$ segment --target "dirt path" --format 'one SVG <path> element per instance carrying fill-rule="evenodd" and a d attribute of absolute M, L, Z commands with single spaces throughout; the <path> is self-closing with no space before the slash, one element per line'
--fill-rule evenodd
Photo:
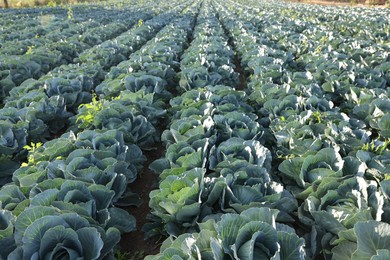
<path fill-rule="evenodd" d="M 131 191 L 137 193 L 139 195 L 143 202 L 140 207 L 129 207 L 128 210 L 137 220 L 137 230 L 123 235 L 120 243 L 121 253 L 126 254 L 122 259 L 131 260 L 139 260 L 144 259 L 145 256 L 158 254 L 162 243 L 166 238 L 159 236 L 154 236 L 148 240 L 144 240 L 145 233 L 141 230 L 145 223 L 151 223 L 146 218 L 151 211 L 149 207 L 149 195 L 152 190 L 158 189 L 159 177 L 154 172 L 149 169 L 149 165 L 156 160 L 162 157 L 166 150 L 166 149 L 161 141 L 157 145 L 156 150 L 150 151 L 144 151 L 147 161 L 144 165 L 142 173 L 135 182 L 129 185 Z M 194 36 L 193 34 L 195 26 L 197 23 L 198 12 L 195 17 L 195 22 L 193 26 L 192 31 L 188 36 L 188 42 L 190 47 Z M 162 122 L 159 126 L 160 135 L 168 126 L 169 122 Z M 170 88 L 170 92 L 175 96 L 179 95 L 176 90 Z M 167 110 L 169 110 L 170 105 L 167 104 Z"/>
<path fill-rule="evenodd" d="M 144 232 L 141 230 L 143 225 L 147 222 L 146 217 L 149 212 L 150 214 L 149 201 L 149 193 L 158 186 L 158 176 L 148 168 L 153 161 L 160 158 L 165 150 L 161 145 L 157 147 L 157 150 L 143 152 L 148 159 L 141 174 L 137 178 L 135 182 L 129 185 L 130 189 L 139 195 L 143 202 L 139 207 L 131 207 L 125 208 L 137 219 L 137 229 L 136 231 L 124 234 L 120 242 L 121 253 L 124 254 L 124 259 L 139 260 L 143 259 L 147 255 L 153 255 L 158 253 L 162 242 L 158 236 L 152 238 L 144 241 Z"/>

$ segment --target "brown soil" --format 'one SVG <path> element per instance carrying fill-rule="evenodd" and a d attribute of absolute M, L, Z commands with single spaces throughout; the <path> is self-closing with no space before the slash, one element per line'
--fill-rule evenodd
<path fill-rule="evenodd" d="M 240 59 L 236 51 L 236 49 L 232 38 L 228 35 L 230 35 L 227 29 L 224 27 L 222 22 L 220 20 L 220 24 L 221 24 L 226 36 L 229 36 L 228 39 L 228 43 L 232 48 L 235 52 L 233 63 L 235 66 L 234 71 L 239 74 L 239 79 L 238 86 L 234 89 L 239 90 L 241 90 L 242 91 L 246 89 L 247 85 L 247 81 L 244 70 L 243 69 L 241 65 Z M 218 20 L 220 19 L 217 13 L 217 16 Z"/>
<path fill-rule="evenodd" d="M 235 55 L 234 58 L 235 72 L 239 73 L 239 84 L 237 88 L 235 89 L 240 90 L 245 90 L 247 85 L 246 77 L 245 76 L 245 72 L 244 72 L 239 59 L 237 55 Z"/>
<path fill-rule="evenodd" d="M 143 225 L 147 222 L 146 216 L 150 213 L 149 202 L 149 193 L 158 186 L 158 176 L 148 168 L 153 161 L 161 157 L 165 149 L 160 145 L 157 150 L 149 151 L 145 151 L 144 153 L 147 159 L 143 170 L 135 182 L 129 185 L 131 190 L 139 195 L 143 202 L 139 207 L 131 207 L 125 208 L 136 218 L 137 224 L 137 230 L 123 235 L 120 244 L 121 253 L 125 254 L 125 259 L 138 260 L 143 258 L 148 255 L 153 255 L 158 253 L 162 242 L 159 237 L 154 237 L 144 241 L 144 232 L 141 230 Z"/>

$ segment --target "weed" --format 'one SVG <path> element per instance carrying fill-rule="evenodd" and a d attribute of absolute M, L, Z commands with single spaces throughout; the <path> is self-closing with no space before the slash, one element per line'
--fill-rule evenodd
<path fill-rule="evenodd" d="M 32 143 L 29 145 L 24 145 L 26 146 L 22 147 L 31 153 L 34 153 L 36 150 L 37 149 L 43 145 L 43 143 L 39 142 L 37 143 Z M 35 163 L 34 155 L 30 154 L 27 159 L 28 159 L 28 163 L 22 163 L 22 165 L 20 166 L 34 165 Z"/>
<path fill-rule="evenodd" d="M 103 102 L 98 100 L 96 95 L 93 95 L 92 102 L 87 104 L 81 104 L 78 109 L 82 108 L 86 108 L 79 111 L 79 115 L 77 118 L 76 123 L 80 123 L 78 128 L 85 129 L 91 126 L 94 120 L 97 113 L 103 109 Z"/>
<path fill-rule="evenodd" d="M 390 147 L 390 139 L 386 139 L 384 142 L 378 145 L 375 144 L 374 140 L 369 143 L 367 143 L 362 146 L 362 150 L 374 153 L 378 155 L 382 155 L 384 151 Z"/>
<path fill-rule="evenodd" d="M 68 8 L 68 14 L 67 12 L 68 17 L 68 20 L 74 20 L 74 16 L 73 11 L 70 5 Z"/>
<path fill-rule="evenodd" d="M 145 252 L 143 250 L 139 251 L 136 251 L 130 258 L 130 253 L 126 252 L 123 252 L 118 249 L 116 250 L 115 251 L 115 257 L 119 260 L 137 260 L 144 259 L 145 257 Z"/>
<path fill-rule="evenodd" d="M 28 55 L 32 54 L 33 50 L 35 47 L 36 46 L 28 46 L 28 49 L 25 54 Z"/>
<path fill-rule="evenodd" d="M 115 249 L 115 258 L 119 260 L 127 260 L 129 259 L 129 255 L 131 255 L 127 252 L 123 252 L 125 253 L 121 252 L 118 248 L 116 251 Z"/>
<path fill-rule="evenodd" d="M 48 7 L 56 7 L 57 5 L 58 4 L 54 1 L 49 1 L 47 4 Z"/>

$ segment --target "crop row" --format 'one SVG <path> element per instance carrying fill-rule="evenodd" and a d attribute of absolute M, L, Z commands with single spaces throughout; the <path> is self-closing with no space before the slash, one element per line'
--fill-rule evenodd
<path fill-rule="evenodd" d="M 300 223 L 295 228 L 306 240 L 306 254 L 311 258 L 322 256 L 335 259 L 360 257 L 364 255 L 376 255 L 378 247 L 368 252 L 360 249 L 371 242 L 363 240 L 364 233 L 369 233 L 373 240 L 380 239 L 376 229 L 385 227 L 389 221 L 387 213 L 388 199 L 386 176 L 389 172 L 388 129 L 389 112 L 388 108 L 389 100 L 387 89 L 388 79 L 387 70 L 381 70 L 388 60 L 388 51 L 385 46 L 379 44 L 375 45 L 378 55 L 367 55 L 370 51 L 337 49 L 345 56 L 324 50 L 318 51 L 318 46 L 322 47 L 321 39 L 313 40 L 313 48 L 297 59 L 301 66 L 301 71 L 293 72 L 291 81 L 281 84 L 272 80 L 271 85 L 264 82 L 264 76 L 257 77 L 255 69 L 253 80 L 249 84 L 257 94 L 251 98 L 258 106 L 263 122 L 270 122 L 269 126 L 275 136 L 277 143 L 275 152 L 281 160 L 276 173 L 288 191 L 300 201 L 295 215 Z M 248 53 L 253 46 L 238 44 L 241 53 Z M 342 59 L 345 67 L 334 68 L 335 58 Z M 321 65 L 312 66 L 318 55 L 321 59 Z M 244 28 L 240 27 L 241 33 L 233 34 L 235 38 L 240 39 Z M 331 65 L 335 70 L 326 71 Z M 346 232 L 352 236 L 345 237 Z"/>
<path fill-rule="evenodd" d="M 108 68 L 126 59 L 130 53 L 134 52 L 149 40 L 154 37 L 156 33 L 174 17 L 174 12 L 161 14 L 139 25 L 117 37 L 114 41 L 107 41 L 80 54 L 79 58 L 82 63 L 75 65 L 64 65 L 57 68 L 38 80 L 29 79 L 19 86 L 12 89 L 3 109 L 0 110 L 2 130 L 4 134 L 5 142 L 1 144 L 1 151 L 4 170 L 2 174 L 3 184 L 9 179 L 14 169 L 24 157 L 26 152 L 25 145 L 32 143 L 43 142 L 67 128 L 69 124 L 68 120 L 77 113 L 78 109 L 81 104 L 89 103 L 92 99 L 92 94 L 96 86 L 101 83 L 104 78 Z M 166 11 L 171 7 L 166 6 Z M 88 56 L 88 60 L 83 59 Z"/>
<path fill-rule="evenodd" d="M 388 57 L 389 51 L 380 27 L 388 22 L 379 16 L 361 22 L 361 27 L 368 26 L 375 18 L 380 24 L 366 35 L 361 31 L 349 32 L 341 25 L 324 29 L 321 23 L 301 21 L 293 17 L 280 15 L 293 14 L 284 4 L 271 6 L 264 3 L 256 10 L 257 3 L 229 4 L 213 1 L 219 18 L 236 51 L 247 78 L 246 94 L 238 91 L 232 93 L 243 98 L 232 114 L 215 104 L 220 98 L 231 95 L 226 87 L 212 85 L 202 89 L 190 91 L 171 101 L 175 114 L 168 130 L 161 135 L 168 145 L 165 157 L 150 166 L 161 174 L 159 190 L 152 191 L 150 204 L 155 224 L 147 227 L 154 232 L 167 233 L 171 236 L 163 243 L 160 253 L 147 259 L 163 259 L 174 256 L 199 259 L 222 259 L 227 256 L 233 259 L 316 259 L 320 257 L 327 259 L 351 259 L 375 256 L 386 258 L 390 248 L 384 244 L 389 235 L 387 174 L 390 168 L 389 137 Z M 323 16 L 318 19 L 328 25 L 332 25 L 332 16 Z M 349 46 L 357 46 L 356 51 Z M 246 111 L 238 116 L 240 110 Z M 238 104 L 230 100 L 229 104 Z"/>
<path fill-rule="evenodd" d="M 121 233 L 133 231 L 135 227 L 135 219 L 124 210 L 115 206 L 139 205 L 138 195 L 128 190 L 127 185 L 135 181 L 145 159 L 139 146 L 147 148 L 154 145 L 143 138 L 149 138 L 153 127 L 146 117 L 142 115 L 148 107 L 139 105 L 150 102 L 152 106 L 159 106 L 165 101 L 153 97 L 159 95 L 159 91 L 141 86 L 139 89 L 129 89 L 118 94 L 115 89 L 105 97 L 101 95 L 91 103 L 83 105 L 74 117 L 78 124 L 73 127 L 76 133 L 71 131 L 42 145 L 32 145 L 27 163 L 13 173 L 11 183 L 0 188 L 1 218 L 7 226 L 1 240 L 2 246 L 1 257 L 12 259 L 28 259 L 32 257 L 43 258 L 54 258 L 66 252 L 74 257 L 83 256 L 88 259 L 100 259 L 113 255 L 114 246 L 119 242 Z M 153 51 L 162 47 L 171 48 L 171 43 L 181 41 L 183 49 L 187 40 L 187 35 L 192 28 L 198 5 L 187 6 L 185 14 L 179 14 L 188 4 L 181 4 L 174 7 L 167 5 L 171 12 L 157 16 L 144 24 L 149 30 L 139 27 L 134 30 L 134 37 L 139 28 L 145 38 L 153 38 L 140 50 L 134 53 L 130 57 L 146 58 L 155 53 L 155 62 L 164 62 L 158 60 L 158 53 Z M 54 246 L 59 240 L 64 241 L 62 249 Z M 166 68 L 173 70 L 167 61 Z M 125 68 L 125 61 L 118 67 Z M 136 43 L 142 45 L 138 36 Z M 180 53 L 180 44 L 176 50 Z M 161 32 L 154 36 L 162 28 Z"/>
<path fill-rule="evenodd" d="M 242 12 L 248 14 L 239 18 L 243 20 L 250 21 L 254 28 L 256 39 L 273 50 L 288 52 L 288 55 L 281 53 L 281 57 L 290 58 L 288 66 L 281 74 L 285 74 L 284 78 L 272 78 L 279 83 L 287 83 L 292 77 L 291 72 L 310 72 L 313 77 L 313 82 L 323 87 L 327 92 L 338 92 L 338 87 L 347 89 L 354 86 L 364 88 L 383 88 L 389 85 L 389 65 L 388 56 L 389 48 L 386 43 L 388 39 L 385 32 L 389 25 L 387 20 L 383 19 L 385 14 L 362 20 L 356 21 L 354 27 L 348 25 L 350 17 L 346 15 L 337 19 L 343 22 L 334 24 L 331 16 L 299 20 L 295 16 L 301 17 L 303 12 L 296 14 L 291 12 L 289 18 L 285 18 L 286 8 L 274 8 L 273 12 L 261 11 L 260 15 L 247 7 Z M 345 101 L 341 97 L 335 97 L 334 101 L 337 106 Z M 351 30 L 356 27 L 360 29 L 355 31 L 346 31 L 346 25 Z M 275 23 L 264 26 L 265 21 L 274 21 Z"/>
<path fill-rule="evenodd" d="M 78 56 L 92 47 L 111 39 L 126 31 L 136 24 L 140 20 L 152 18 L 150 11 L 145 12 L 142 10 L 134 9 L 127 12 L 118 12 L 110 16 L 110 13 L 103 15 L 97 15 L 99 18 L 80 23 L 69 18 L 68 27 L 63 30 L 55 30 L 50 33 L 43 36 L 17 42 L 13 41 L 2 44 L 2 51 L 0 67 L 0 79 L 1 85 L 0 94 L 1 101 L 8 96 L 10 90 L 28 79 L 38 79 L 47 73 L 60 65 L 78 62 Z M 107 16 L 114 17 L 107 20 Z M 126 19 L 126 23 L 121 22 Z"/>
<path fill-rule="evenodd" d="M 137 177 L 147 160 L 142 151 L 157 149 L 164 142 L 166 149 L 164 156 L 149 165 L 160 180 L 157 188 L 150 193 L 150 222 L 143 227 L 147 238 L 156 235 L 169 236 L 162 244 L 160 253 L 147 259 L 185 258 L 189 259 L 350 259 L 389 258 L 390 191 L 389 187 L 390 151 L 389 76 L 388 11 L 361 9 L 357 11 L 273 2 L 203 0 L 192 3 L 160 3 L 158 7 L 149 2 L 142 6 L 116 11 L 123 1 L 115 1 L 98 23 L 112 25 L 111 29 L 96 27 L 96 23 L 84 19 L 69 21 L 57 32 L 42 31 L 42 39 L 28 41 L 28 29 L 14 35 L 23 49 L 18 57 L 33 57 L 44 39 L 54 39 L 56 34 L 69 40 L 76 34 L 83 33 L 76 45 L 81 47 L 66 59 L 60 49 L 62 62 L 47 63 L 47 70 L 34 77 L 22 71 L 20 82 L 9 84 L 0 115 L 0 224 L 1 259 L 53 258 L 63 255 L 80 256 L 95 259 L 112 256 L 121 234 L 135 230 L 135 217 L 119 207 L 140 205 L 139 195 L 129 189 L 128 184 L 137 185 Z M 89 12 L 86 6 L 75 7 L 73 11 L 93 16 L 102 12 L 102 6 L 93 5 Z M 36 14 L 34 9 L 14 16 L 21 18 Z M 73 14 L 58 8 L 53 10 L 61 16 Z M 31 31 L 40 33 L 41 27 L 35 21 Z M 101 36 L 101 40 L 87 36 L 96 30 Z M 124 27 L 116 22 L 129 16 Z M 10 47 L 14 41 L 10 38 L 5 41 Z M 28 48 L 31 41 L 37 48 Z M 41 14 L 51 14 L 46 8 Z M 359 19 L 358 13 L 367 19 Z"/>
<path fill-rule="evenodd" d="M 67 9 L 62 7 L 54 9 L 46 8 L 36 8 L 34 13 L 26 15 L 17 14 L 10 17 L 3 14 L 0 23 L 2 25 L 0 38 L 3 49 L 1 51 L 2 54 L 10 53 L 10 51 L 24 53 L 27 51 L 26 46 L 33 46 L 42 45 L 42 41 L 46 39 L 51 43 L 50 35 L 57 34 L 63 31 L 65 34 L 72 29 L 71 27 L 89 20 L 105 24 L 115 21 L 120 22 L 126 17 L 129 17 L 129 12 L 136 9 L 141 9 L 145 7 L 136 7 L 132 4 L 130 8 L 125 8 L 120 10 L 116 9 L 112 9 L 102 6 L 91 6 L 74 6 Z M 15 46 L 23 46 L 19 49 Z M 14 47 L 11 43 L 15 45 Z"/>
<path fill-rule="evenodd" d="M 265 129 L 256 121 L 257 117 L 245 102 L 247 98 L 246 94 L 231 87 L 238 84 L 234 73 L 223 73 L 229 65 L 233 70 L 233 52 L 210 2 L 205 2 L 195 30 L 194 41 L 183 57 L 197 57 L 190 62 L 182 58 L 182 71 L 194 69 L 199 63 L 208 69 L 209 74 L 218 76 L 205 78 L 196 84 L 186 85 L 189 91 L 170 101 L 174 112 L 170 126 L 162 135 L 162 139 L 167 145 L 166 157 L 154 162 L 150 167 L 160 174 L 161 181 L 158 189 L 150 193 L 150 204 L 153 223 L 144 227 L 150 234 L 167 233 L 171 236 L 163 244 L 159 255 L 146 257 L 149 259 L 163 259 L 174 255 L 182 258 L 211 259 L 221 259 L 235 256 L 241 259 L 250 258 L 269 258 L 277 254 L 282 258 L 290 254 L 298 258 L 304 255 L 303 246 L 304 240 L 293 234 L 286 225 L 276 227 L 275 218 L 288 218 L 288 213 L 294 210 L 295 202 L 283 190 L 283 186 L 270 179 L 272 155 L 266 146 L 268 135 Z M 249 246 L 257 239 L 267 242 L 268 249 L 254 255 Z M 297 241 L 295 248 L 287 246 L 289 239 Z M 223 59 L 215 60 L 216 54 L 224 53 Z M 269 210 L 270 206 L 281 209 L 280 213 L 276 210 Z M 219 81 L 228 85 L 216 85 Z M 182 79 L 186 79 L 186 75 L 182 75 Z M 261 230 L 267 234 L 261 235 Z"/>

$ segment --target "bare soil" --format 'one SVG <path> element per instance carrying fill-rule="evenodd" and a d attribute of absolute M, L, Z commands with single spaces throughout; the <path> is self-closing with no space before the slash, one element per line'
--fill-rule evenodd
<path fill-rule="evenodd" d="M 120 242 L 120 252 L 125 255 L 124 259 L 133 260 L 139 260 L 144 259 L 145 256 L 158 254 L 162 243 L 166 239 L 158 236 L 153 237 L 147 240 L 143 239 L 145 234 L 142 230 L 142 227 L 149 221 L 145 218 L 149 215 L 151 210 L 149 207 L 149 193 L 153 190 L 158 188 L 159 177 L 154 172 L 149 169 L 150 164 L 157 159 L 161 158 L 166 150 L 161 141 L 157 146 L 157 150 L 145 151 L 144 153 L 147 159 L 142 172 L 135 182 L 129 185 L 131 191 L 137 193 L 143 201 L 140 207 L 130 207 L 126 209 L 136 218 L 137 224 L 137 230 L 123 235 Z M 159 130 L 161 134 L 166 129 L 169 122 L 165 121 L 159 125 Z M 179 95 L 177 89 L 170 89 L 170 92 L 175 96 Z M 191 44 L 193 40 L 193 34 L 190 34 L 188 38 L 188 43 Z M 197 15 L 196 20 L 192 29 L 193 31 L 197 20 Z"/>
<path fill-rule="evenodd" d="M 148 160 L 145 164 L 144 169 L 138 177 L 136 181 L 129 185 L 131 190 L 139 195 L 143 202 L 140 207 L 129 207 L 124 209 L 128 210 L 136 219 L 137 223 L 137 230 L 129 233 L 123 234 L 120 243 L 120 250 L 125 259 L 138 260 L 142 259 L 148 255 L 153 255 L 159 253 L 159 251 L 162 241 L 159 237 L 153 237 L 147 240 L 144 240 L 144 232 L 141 230 L 143 225 L 147 222 L 146 216 L 150 213 L 149 202 L 149 193 L 158 187 L 158 176 L 148 168 L 153 161 L 160 158 L 165 150 L 161 145 L 155 150 L 143 152 Z"/>
<path fill-rule="evenodd" d="M 239 84 L 236 89 L 239 90 L 245 90 L 247 85 L 247 81 L 245 75 L 245 73 L 241 65 L 238 55 L 236 54 L 234 57 L 235 72 L 239 73 Z"/>

